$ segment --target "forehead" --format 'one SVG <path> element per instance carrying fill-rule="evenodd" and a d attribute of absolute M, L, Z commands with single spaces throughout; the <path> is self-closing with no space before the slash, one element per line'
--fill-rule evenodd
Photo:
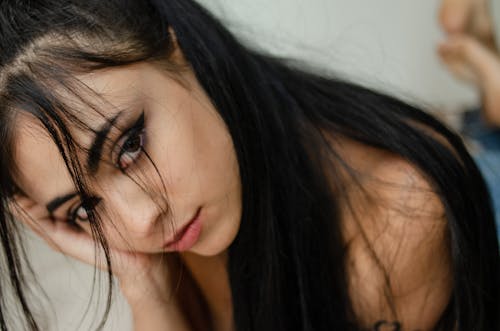
<path fill-rule="evenodd" d="M 142 92 L 144 72 L 150 69 L 146 66 L 136 65 L 127 67 L 108 69 L 77 76 L 65 86 L 55 87 L 55 94 L 62 102 L 70 110 L 80 118 L 88 123 L 90 127 L 96 127 L 96 124 L 102 123 L 105 118 L 117 113 L 121 110 L 126 110 L 132 107 L 133 103 L 137 101 Z"/>
<path fill-rule="evenodd" d="M 21 111 L 16 119 L 15 148 L 15 162 L 19 172 L 17 181 L 23 191 L 38 202 L 44 203 L 59 195 L 72 192 L 74 189 L 71 178 L 58 148 L 40 122 L 32 116 Z M 86 92 L 82 92 L 84 101 L 80 100 L 81 95 L 78 96 L 56 89 L 56 93 L 61 97 L 64 104 L 70 106 L 72 111 L 89 126 L 90 130 L 72 130 L 73 138 L 80 144 L 88 147 L 94 136 L 92 132 L 100 127 L 111 117 L 119 112 L 133 108 L 140 98 L 140 88 L 143 72 L 140 66 L 109 70 L 78 76 L 78 83 L 85 87 Z"/>

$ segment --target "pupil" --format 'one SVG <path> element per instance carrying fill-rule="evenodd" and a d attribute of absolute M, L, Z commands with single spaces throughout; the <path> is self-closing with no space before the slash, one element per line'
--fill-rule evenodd
<path fill-rule="evenodd" d="M 141 149 L 141 137 L 139 136 L 135 136 L 128 139 L 123 147 L 123 148 L 126 152 L 130 152 L 137 151 L 140 147 Z"/>

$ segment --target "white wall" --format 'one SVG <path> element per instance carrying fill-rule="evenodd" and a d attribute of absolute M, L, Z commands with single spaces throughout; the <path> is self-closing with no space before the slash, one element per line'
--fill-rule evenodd
<path fill-rule="evenodd" d="M 442 66 L 436 54 L 436 45 L 443 37 L 437 22 L 437 13 L 440 0 L 379 0 L 375 1 L 355 0 L 199 0 L 226 22 L 232 31 L 276 54 L 303 58 L 342 73 L 364 84 L 370 85 L 411 100 L 423 102 L 431 108 L 448 111 L 476 103 L 476 94 L 472 88 L 454 80 Z M 500 7 L 495 13 L 500 14 Z"/>

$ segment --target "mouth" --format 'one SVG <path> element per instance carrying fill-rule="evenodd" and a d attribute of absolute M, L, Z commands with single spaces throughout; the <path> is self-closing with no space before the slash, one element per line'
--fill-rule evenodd
<path fill-rule="evenodd" d="M 197 209 L 195 214 L 188 223 L 175 233 L 174 238 L 168 241 L 163 247 L 168 250 L 184 251 L 192 247 L 196 242 L 201 232 L 201 224 L 200 215 L 202 207 L 201 207 Z"/>

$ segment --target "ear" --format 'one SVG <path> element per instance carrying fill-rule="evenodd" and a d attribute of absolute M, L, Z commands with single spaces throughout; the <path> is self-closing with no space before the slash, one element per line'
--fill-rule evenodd
<path fill-rule="evenodd" d="M 168 29 L 170 39 L 172 43 L 173 47 L 169 58 L 176 64 L 184 65 L 188 64 L 181 49 L 179 45 L 177 37 L 175 32 L 171 25 Z"/>

